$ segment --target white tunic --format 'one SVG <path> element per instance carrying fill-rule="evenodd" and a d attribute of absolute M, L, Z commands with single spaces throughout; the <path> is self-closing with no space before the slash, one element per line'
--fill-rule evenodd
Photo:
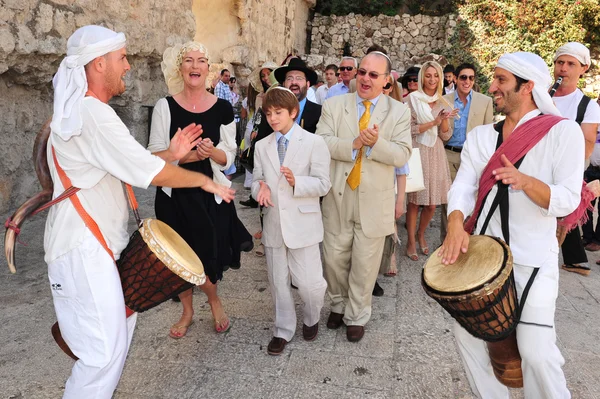
<path fill-rule="evenodd" d="M 51 134 L 47 151 L 49 167 L 54 185 L 53 199 L 64 191 L 53 161 L 51 147 L 54 146 L 59 164 L 71 180 L 73 185 L 82 189 L 77 194 L 84 208 L 97 223 L 109 247 L 117 259 L 129 241 L 127 229 L 129 207 L 121 181 L 125 182 L 137 187 L 147 188 L 155 176 L 163 169 L 165 162 L 142 147 L 135 139 L 121 120 L 110 106 L 92 97 L 86 97 L 82 104 L 83 129 L 81 134 L 64 141 L 55 134 Z M 49 263 L 80 245 L 85 235 L 86 226 L 68 198 L 51 208 L 46 222 L 44 239 L 45 261 Z"/>
<path fill-rule="evenodd" d="M 556 238 L 556 217 L 565 216 L 573 211 L 579 204 L 584 166 L 584 139 L 580 128 L 575 122 L 567 120 L 560 122 L 552 128 L 546 136 L 531 149 L 525 157 L 518 171 L 544 182 L 550 187 L 551 193 L 549 208 L 544 209 L 535 204 L 523 191 L 509 188 L 509 213 L 510 245 L 515 263 L 526 266 L 537 267 L 556 265 L 558 257 L 558 244 Z M 476 127 L 468 136 L 461 154 L 461 166 L 449 192 L 448 214 L 459 209 L 466 217 L 474 211 L 481 174 L 495 150 L 498 134 L 494 129 L 493 124 Z M 480 214 L 475 233 L 479 234 L 497 191 L 497 186 L 494 186 L 489 194 Z M 485 234 L 503 238 L 501 229 L 500 212 L 496 209 Z M 519 125 L 540 114 L 539 109 L 528 113 L 519 121 Z"/>

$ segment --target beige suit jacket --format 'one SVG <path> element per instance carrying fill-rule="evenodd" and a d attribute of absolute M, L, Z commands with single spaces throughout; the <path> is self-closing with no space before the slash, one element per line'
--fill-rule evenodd
<path fill-rule="evenodd" d="M 471 104 L 468 116 L 466 133 L 468 133 L 476 127 L 483 125 L 493 123 L 493 103 L 490 97 L 472 90 L 472 95 Z M 455 94 L 454 92 L 443 96 L 450 104 L 454 105 Z M 450 130 L 454 128 L 454 119 L 449 119 Z"/>
<path fill-rule="evenodd" d="M 331 186 L 329 174 L 330 164 L 330 154 L 322 138 L 311 133 L 296 125 L 293 130 L 282 166 L 290 168 L 295 178 L 295 188 L 291 187 L 280 170 L 276 133 L 271 134 L 256 144 L 252 188 L 252 197 L 257 198 L 260 187 L 259 181 L 265 181 L 271 191 L 271 200 L 275 207 L 263 207 L 263 230 L 262 243 L 268 247 L 281 247 L 284 243 L 288 248 L 297 249 L 320 243 L 323 239 L 323 227 L 321 210 L 319 201 L 322 196 L 326 195 Z"/>
<path fill-rule="evenodd" d="M 395 176 L 394 167 L 400 167 L 406 164 L 411 154 L 410 112 L 407 106 L 382 94 L 371 115 L 369 128 L 377 124 L 379 128 L 379 137 L 368 157 L 363 150 L 361 182 L 358 188 L 360 221 L 363 232 L 369 238 L 381 237 L 394 233 L 394 209 L 395 197 L 394 188 Z M 354 165 L 352 150 L 352 142 L 359 134 L 358 120 L 357 93 L 353 93 L 330 98 L 324 103 L 320 120 L 317 126 L 316 134 L 323 137 L 331 154 L 331 178 L 332 188 L 323 201 L 323 216 L 325 229 L 335 234 L 340 233 L 341 207 L 347 178 Z"/>

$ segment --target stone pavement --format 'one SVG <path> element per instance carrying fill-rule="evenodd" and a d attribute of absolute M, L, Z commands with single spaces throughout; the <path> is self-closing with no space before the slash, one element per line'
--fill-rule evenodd
<path fill-rule="evenodd" d="M 406 258 L 402 247 L 398 259 L 399 274 L 396 278 L 380 277 L 379 282 L 385 290 L 385 296 L 373 299 L 373 315 L 362 342 L 348 343 L 344 327 L 336 331 L 326 329 L 327 308 L 323 309 L 318 338 L 315 342 L 305 343 L 301 336 L 301 316 L 299 312 L 298 334 L 279 357 L 267 356 L 266 347 L 271 337 L 273 307 L 268 287 L 265 260 L 252 254 L 243 254 L 241 270 L 227 272 L 218 290 L 233 326 L 227 334 L 215 334 L 209 306 L 200 290 L 195 291 L 195 322 L 184 339 L 175 340 L 168 337 L 168 329 L 180 316 L 180 305 L 171 301 L 140 315 L 126 366 L 115 397 L 121 399 L 178 398 L 473 398 L 456 350 L 451 329 L 451 320 L 439 306 L 425 295 L 420 285 L 420 271 L 425 259 L 413 262 Z M 0 398 L 60 398 L 73 362 L 57 348 L 49 332 L 55 318 L 42 250 L 44 219 L 42 215 L 25 224 L 21 239 L 29 245 L 17 247 L 17 275 L 11 275 L 2 260 L 0 279 Z M 574 398 L 600 398 L 600 267 L 594 264 L 600 254 L 589 253 L 593 271 L 589 278 L 561 271 L 560 294 L 557 305 L 556 322 L 560 348 L 566 360 L 564 370 Z M 152 216 L 154 190 L 137 190 L 143 216 Z M 257 209 L 239 209 L 239 216 L 253 234 L 259 227 Z M 439 246 L 438 213 L 427 235 L 430 247 Z M 239 178 L 234 182 L 238 192 L 236 202 L 247 197 Z M 523 398 L 521 390 L 512 390 L 512 398 Z M 404 243 L 407 230 L 399 228 Z"/>

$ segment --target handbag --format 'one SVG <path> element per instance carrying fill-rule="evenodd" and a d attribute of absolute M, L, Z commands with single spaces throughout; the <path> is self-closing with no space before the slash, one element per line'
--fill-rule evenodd
<path fill-rule="evenodd" d="M 409 169 L 409 173 L 406 179 L 406 193 L 417 192 L 425 189 L 422 165 L 421 161 L 420 152 L 418 148 L 413 148 L 411 156 L 408 162 Z"/>

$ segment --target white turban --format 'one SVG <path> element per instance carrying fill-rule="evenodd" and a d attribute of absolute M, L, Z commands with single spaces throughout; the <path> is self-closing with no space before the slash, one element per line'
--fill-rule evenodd
<path fill-rule="evenodd" d="M 554 104 L 548 92 L 549 89 L 553 82 L 547 65 L 541 57 L 535 54 L 527 52 L 517 52 L 513 53 L 507 53 L 501 56 L 496 67 L 504 69 L 523 79 L 534 82 L 533 95 L 534 101 L 538 109 L 544 114 L 549 114 L 561 116 L 561 114 Z"/>
<path fill-rule="evenodd" d="M 62 61 L 53 79 L 54 93 L 54 107 L 51 128 L 52 132 L 57 134 L 64 140 L 69 140 L 72 136 L 81 134 L 82 125 L 81 110 L 82 101 L 88 88 L 84 66 L 94 59 L 124 47 L 126 43 L 125 35 L 100 26 L 91 25 L 78 28 L 67 41 L 67 55 Z"/>
<path fill-rule="evenodd" d="M 564 55 L 568 55 L 573 57 L 577 59 L 581 64 L 589 66 L 591 64 L 591 60 L 590 53 L 589 49 L 582 44 L 577 42 L 570 42 L 560 47 L 557 51 L 555 55 L 553 61 L 556 61 L 560 56 Z"/>

